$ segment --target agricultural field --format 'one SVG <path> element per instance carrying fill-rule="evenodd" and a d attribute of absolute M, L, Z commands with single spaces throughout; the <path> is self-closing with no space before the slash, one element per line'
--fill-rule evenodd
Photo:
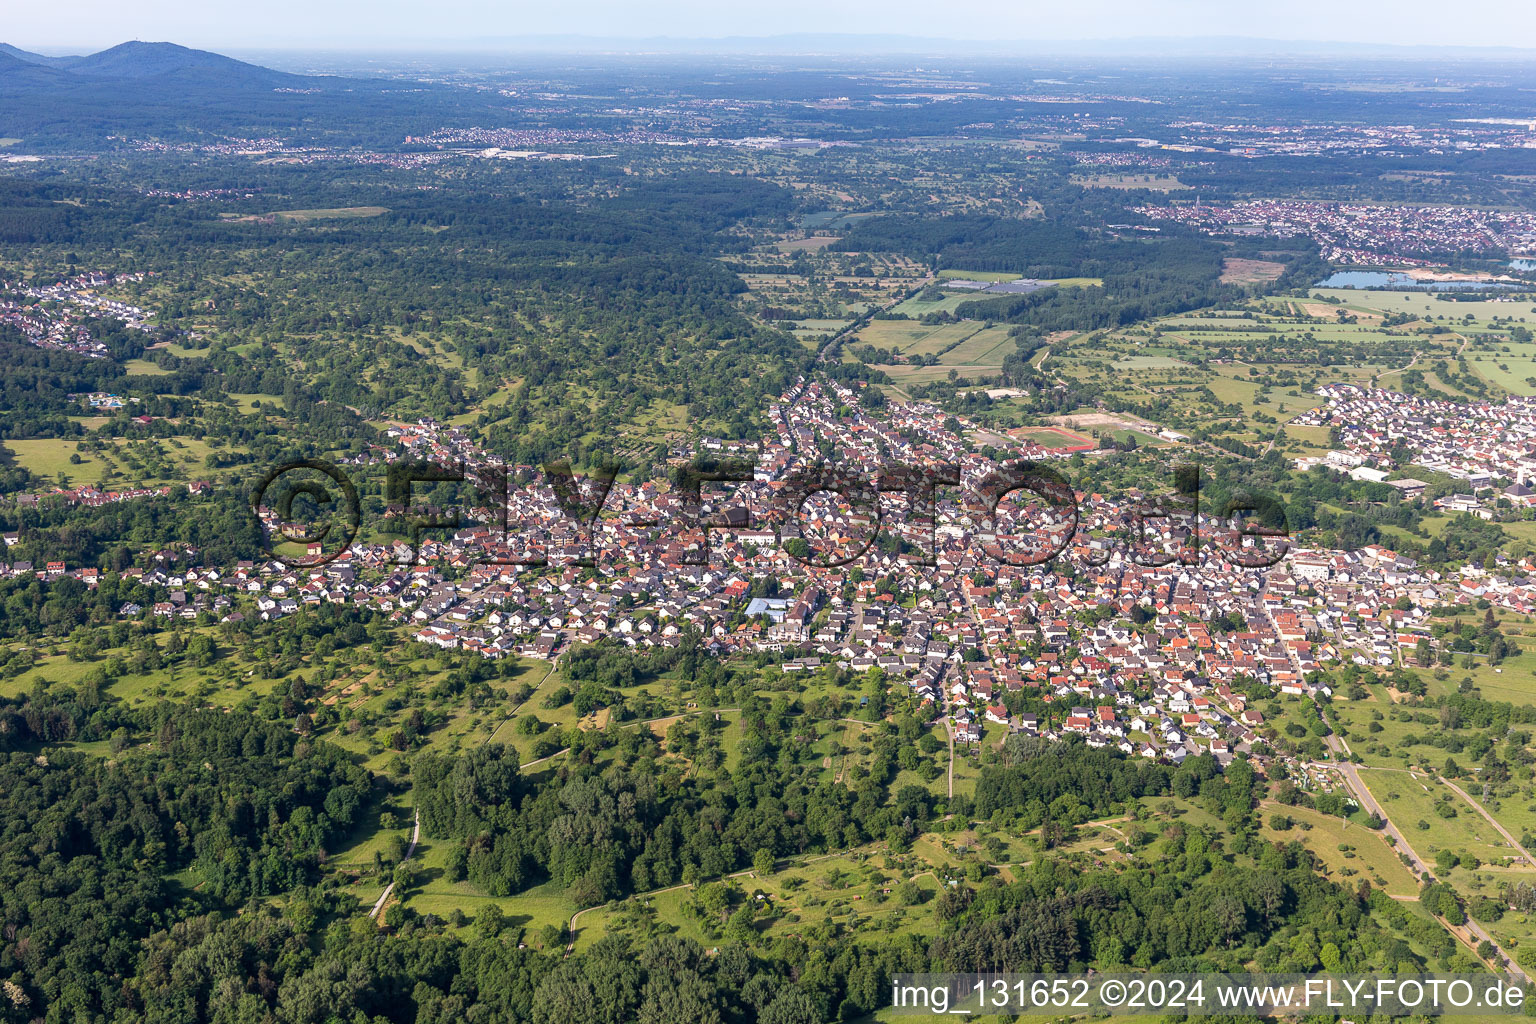
<path fill-rule="evenodd" d="M 958 306 L 977 299 L 978 293 L 971 291 L 950 291 L 941 299 L 929 301 L 917 297 L 909 298 L 894 307 L 893 312 L 905 314 L 914 319 L 920 318 L 926 314 L 934 312 L 953 312 Z"/>
<path fill-rule="evenodd" d="M 939 271 L 936 276 L 942 281 L 949 280 L 965 280 L 982 281 L 998 283 L 1016 280 L 1019 275 L 1008 272 L 984 271 L 973 271 L 948 268 Z"/>
<path fill-rule="evenodd" d="M 1437 320 L 1461 320 L 1470 315 L 1476 322 L 1487 322 L 1496 318 L 1522 323 L 1536 323 L 1536 298 L 1529 295 L 1514 295 L 1507 299 L 1468 301 L 1439 297 L 1448 293 L 1433 293 L 1410 291 L 1335 289 L 1314 289 L 1313 297 L 1321 296 L 1330 306 L 1344 305 L 1349 308 L 1382 313 L 1408 313 L 1424 318 L 1433 317 Z"/>
<path fill-rule="evenodd" d="M 1284 272 L 1284 265 L 1273 261 L 1246 259 L 1229 257 L 1223 260 L 1223 271 L 1220 277 L 1221 283 L 1246 284 L 1261 284 L 1276 280 Z"/>
<path fill-rule="evenodd" d="M 1146 190 L 1160 192 L 1171 192 L 1188 190 L 1190 186 L 1183 183 L 1176 176 L 1139 173 L 1109 173 L 1077 176 L 1072 179 L 1074 183 L 1086 188 L 1097 188 L 1123 190 Z"/>
<path fill-rule="evenodd" d="M 261 214 L 240 215 L 236 214 L 221 214 L 222 217 L 238 222 L 250 222 L 271 219 L 300 223 L 321 220 L 353 219 L 377 217 L 389 212 L 387 207 L 379 206 L 355 206 L 349 207 L 285 210 Z"/>
<path fill-rule="evenodd" d="M 1507 333 L 1475 343 L 1466 340 L 1473 327 L 1459 323 L 1431 334 L 1421 320 L 1388 327 L 1382 320 L 1390 311 L 1366 306 L 1378 293 L 1358 293 L 1345 304 L 1255 299 L 1236 308 L 1170 316 L 1112 331 L 1096 331 L 1052 343 L 1048 356 L 1051 373 L 1099 388 L 1107 408 L 1132 413 L 1184 433 L 1202 432 L 1261 447 L 1273 444 L 1289 455 L 1315 454 L 1330 447 L 1326 428 L 1292 426 L 1292 420 L 1316 406 L 1315 388 L 1340 381 L 1408 390 L 1428 388 L 1452 395 L 1466 395 L 1470 387 L 1536 372 L 1536 347 L 1509 344 Z M 1465 372 L 1458 369 L 1457 356 L 1467 359 Z"/>
<path fill-rule="evenodd" d="M 773 244 L 780 252 L 790 252 L 821 249 L 840 240 L 840 235 L 811 235 L 806 237 L 786 239 Z"/>

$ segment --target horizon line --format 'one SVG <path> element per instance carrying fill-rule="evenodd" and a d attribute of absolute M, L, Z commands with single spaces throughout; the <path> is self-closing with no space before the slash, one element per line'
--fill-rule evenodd
<path fill-rule="evenodd" d="M 532 52 L 554 55 L 729 53 L 742 56 L 967 56 L 1050 57 L 1052 49 L 1064 55 L 1155 56 L 1138 47 L 1204 44 L 1242 45 L 1246 50 L 1211 57 L 1239 57 L 1297 55 L 1301 52 L 1376 53 L 1409 57 L 1441 54 L 1488 55 L 1536 53 L 1536 47 L 1501 43 L 1417 43 L 1291 38 L 1234 34 L 1098 36 L 988 40 L 889 33 L 841 33 L 787 32 L 774 34 L 699 36 L 663 35 L 596 35 L 573 33 L 544 33 L 473 38 L 451 37 L 432 39 L 389 37 L 367 42 L 339 40 L 313 43 L 234 41 L 223 43 L 185 43 L 136 37 L 106 44 L 14 42 L 0 38 L 0 42 L 49 56 L 87 55 L 130 42 L 160 42 L 223 53 L 371 54 L 439 56 Z M 764 50 L 749 49 L 753 44 L 775 46 Z M 784 49 L 802 43 L 811 49 Z"/>

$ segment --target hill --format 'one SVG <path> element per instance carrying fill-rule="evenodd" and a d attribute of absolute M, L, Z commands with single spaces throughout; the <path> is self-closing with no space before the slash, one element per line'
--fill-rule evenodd
<path fill-rule="evenodd" d="M 57 88 L 68 83 L 69 77 L 56 69 L 28 58 L 37 56 L 0 43 L 0 97 L 8 91 L 30 91 L 42 88 Z"/>
<path fill-rule="evenodd" d="M 75 57 L 51 57 L 22 49 L 6 43 L 0 43 L 0 55 L 8 55 L 26 63 L 51 67 L 57 66 L 61 63 L 76 59 Z"/>
<path fill-rule="evenodd" d="M 198 50 L 167 42 L 130 41 L 90 55 L 59 59 L 57 66 L 74 74 L 127 79 L 139 79 L 170 75 L 192 71 L 217 73 L 233 81 L 243 80 L 268 82 L 299 77 L 261 67 L 208 51 Z"/>
<path fill-rule="evenodd" d="M 422 123 L 474 125 L 493 115 L 496 106 L 480 94 L 444 86 L 417 86 L 404 93 L 391 82 L 282 72 L 215 53 L 166 42 L 131 41 L 85 56 L 47 57 L 0 43 L 0 119 L 6 136 L 23 139 L 26 152 L 85 151 L 121 146 L 122 140 L 151 138 L 166 142 L 205 140 L 209 134 L 249 137 L 279 137 L 305 144 L 319 144 L 340 138 L 350 145 L 394 145 Z"/>

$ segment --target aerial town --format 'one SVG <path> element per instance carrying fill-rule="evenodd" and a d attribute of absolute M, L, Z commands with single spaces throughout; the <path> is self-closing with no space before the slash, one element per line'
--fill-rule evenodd
<path fill-rule="evenodd" d="M 1179 5 L 887 11 L 869 36 L 867 12 L 606 3 L 525 8 L 377 5 L 368 18 L 311 2 L 296 26 L 175 1 L 17 8 L 0 43 L 0 870 L 0 1024 L 851 1024 L 1198 1016 L 1197 1002 L 1056 1001 L 1062 987 L 1232 986 L 1253 1021 L 1426 1019 L 1467 1005 L 1321 1005 L 1280 997 L 1273 979 L 1463 982 L 1482 995 L 1478 1021 L 1536 998 L 1536 48 L 1536 14 L 1479 0 L 1432 19 L 1406 7 Z"/>
<path fill-rule="evenodd" d="M 147 333 L 153 329 L 153 313 L 128 303 L 97 294 L 99 290 L 145 280 L 148 275 L 142 272 L 118 274 L 95 272 L 76 276 L 45 286 L 24 286 L 0 281 L 0 322 L 14 326 L 33 344 L 39 347 L 62 350 L 91 358 L 107 358 L 110 354 L 106 346 L 91 335 L 85 320 L 89 318 L 107 318 L 119 321 L 127 327 Z M 4 299 L 6 291 L 18 292 L 25 301 Z"/>
<path fill-rule="evenodd" d="M 804 446 L 829 436 L 855 471 L 877 473 L 883 465 L 959 463 L 969 477 L 982 463 L 966 434 L 946 431 L 944 412 L 922 403 L 892 403 L 887 419 L 857 412 L 859 395 L 832 380 L 798 382 L 772 410 L 779 429 L 754 451 L 710 441 L 705 448 L 754 459 L 754 477 L 711 497 L 674 529 L 686 502 L 660 483 L 614 483 L 590 538 L 531 467 L 509 467 L 530 485 L 508 489 L 508 530 L 471 522 L 410 544 L 354 545 L 321 566 L 254 557 L 235 566 L 129 570 L 167 594 L 148 614 L 194 618 L 203 612 L 274 619 L 324 601 L 366 607 L 411 625 L 415 641 L 483 656 L 555 659 L 571 645 L 611 638 L 634 647 L 677 646 L 690 629 L 718 657 L 772 651 L 786 673 L 835 666 L 879 676 L 915 699 L 961 743 L 979 743 L 984 720 L 1050 738 L 1079 733 L 1089 744 L 1176 763 L 1204 752 L 1223 762 L 1252 750 L 1263 718 L 1232 685 L 1244 677 L 1301 696 L 1327 689 L 1317 670 L 1344 663 L 1387 668 L 1414 656 L 1433 608 L 1476 597 L 1522 612 L 1536 612 L 1536 566 L 1521 562 L 1444 577 L 1375 544 L 1353 552 L 1295 549 L 1265 568 L 1247 568 L 1206 549 L 1190 555 L 1190 533 L 1232 538 L 1231 527 L 1207 517 L 1166 520 L 1152 543 L 1174 559 L 1108 541 L 1127 532 L 1145 495 L 1076 494 L 1082 511 L 1058 566 L 1000 564 L 980 545 L 971 511 L 950 499 L 935 502 L 933 559 L 925 565 L 923 530 L 904 520 L 906 495 L 884 510 L 913 542 L 897 550 L 867 544 L 873 516 L 846 503 L 805 504 L 803 529 L 863 550 L 844 564 L 823 568 L 786 550 L 802 530 L 749 522 L 773 503 Z M 1406 443 L 1486 496 L 1495 480 L 1536 473 L 1536 420 L 1525 400 L 1495 410 L 1414 403 L 1398 395 L 1336 385 L 1312 417 L 1349 424 L 1329 466 L 1343 473 L 1385 464 L 1384 445 Z M 397 448 L 370 452 L 353 469 L 397 459 L 423 459 L 473 474 L 496 461 L 459 429 L 424 420 L 388 429 Z M 1008 712 L 1006 693 L 1037 692 L 1062 709 L 1048 720 Z M 70 574 L 61 563 L 39 571 L 27 563 L 9 571 L 50 577 Z M 284 525 L 270 508 L 263 517 L 279 543 Z M 1025 443 L 1015 457 L 1042 459 L 1050 453 Z M 1505 490 L 1524 501 L 1536 500 L 1518 481 Z M 130 604 L 120 614 L 134 618 L 146 610 Z"/>
<path fill-rule="evenodd" d="M 1432 257 L 1452 253 L 1480 253 L 1492 250 L 1522 252 L 1536 248 L 1536 216 L 1524 211 L 1502 211 L 1460 207 L 1397 206 L 1287 200 L 1251 200 L 1228 204 L 1144 205 L 1136 211 L 1153 220 L 1168 220 L 1193 225 L 1208 233 L 1264 235 L 1278 237 L 1306 236 L 1318 242 L 1324 259 L 1342 264 L 1435 266 Z"/>

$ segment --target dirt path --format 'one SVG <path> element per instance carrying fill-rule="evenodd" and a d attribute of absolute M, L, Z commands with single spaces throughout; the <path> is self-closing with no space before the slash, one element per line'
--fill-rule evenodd
<path fill-rule="evenodd" d="M 953 800 L 954 786 L 954 735 L 951 721 L 947 713 L 945 717 L 946 731 L 948 739 L 948 786 L 947 793 L 949 802 Z"/>
<path fill-rule="evenodd" d="M 416 849 L 419 839 L 420 828 L 419 811 L 415 812 L 413 828 L 411 839 L 405 855 L 401 862 L 402 864 L 408 862 Z M 392 880 L 386 887 L 368 914 L 369 919 L 376 919 L 392 893 L 395 884 Z"/>
<path fill-rule="evenodd" d="M 1454 783 L 1440 776 L 1440 781 L 1465 801 L 1483 817 L 1513 848 L 1519 852 L 1532 867 L 1536 867 L 1536 860 L 1516 838 L 1501 824 L 1476 800 Z"/>
<path fill-rule="evenodd" d="M 1345 761 L 1338 761 L 1317 767 L 1333 767 L 1339 770 L 1347 786 L 1362 808 L 1375 815 L 1383 822 L 1383 831 L 1395 841 L 1394 849 L 1407 857 L 1411 868 L 1418 874 L 1430 879 L 1435 879 L 1434 873 L 1375 799 L 1364 782 L 1356 765 Z M 1523 981 L 1530 981 L 1529 976 L 1481 925 L 1469 918 L 1464 925 L 1455 925 L 1437 915 L 1437 919 L 1450 932 L 1475 952 L 1480 943 L 1486 941 L 1506 963 L 1505 969 Z M 1333 733 L 1327 737 L 1329 745 L 1337 752 L 1342 746 L 1347 754 L 1347 745 Z"/>
<path fill-rule="evenodd" d="M 509 711 L 505 718 L 487 736 L 482 745 L 490 743 L 498 732 L 520 712 L 555 671 L 559 658 L 558 654 L 550 663 L 545 675 L 531 690 L 528 698 Z"/>

